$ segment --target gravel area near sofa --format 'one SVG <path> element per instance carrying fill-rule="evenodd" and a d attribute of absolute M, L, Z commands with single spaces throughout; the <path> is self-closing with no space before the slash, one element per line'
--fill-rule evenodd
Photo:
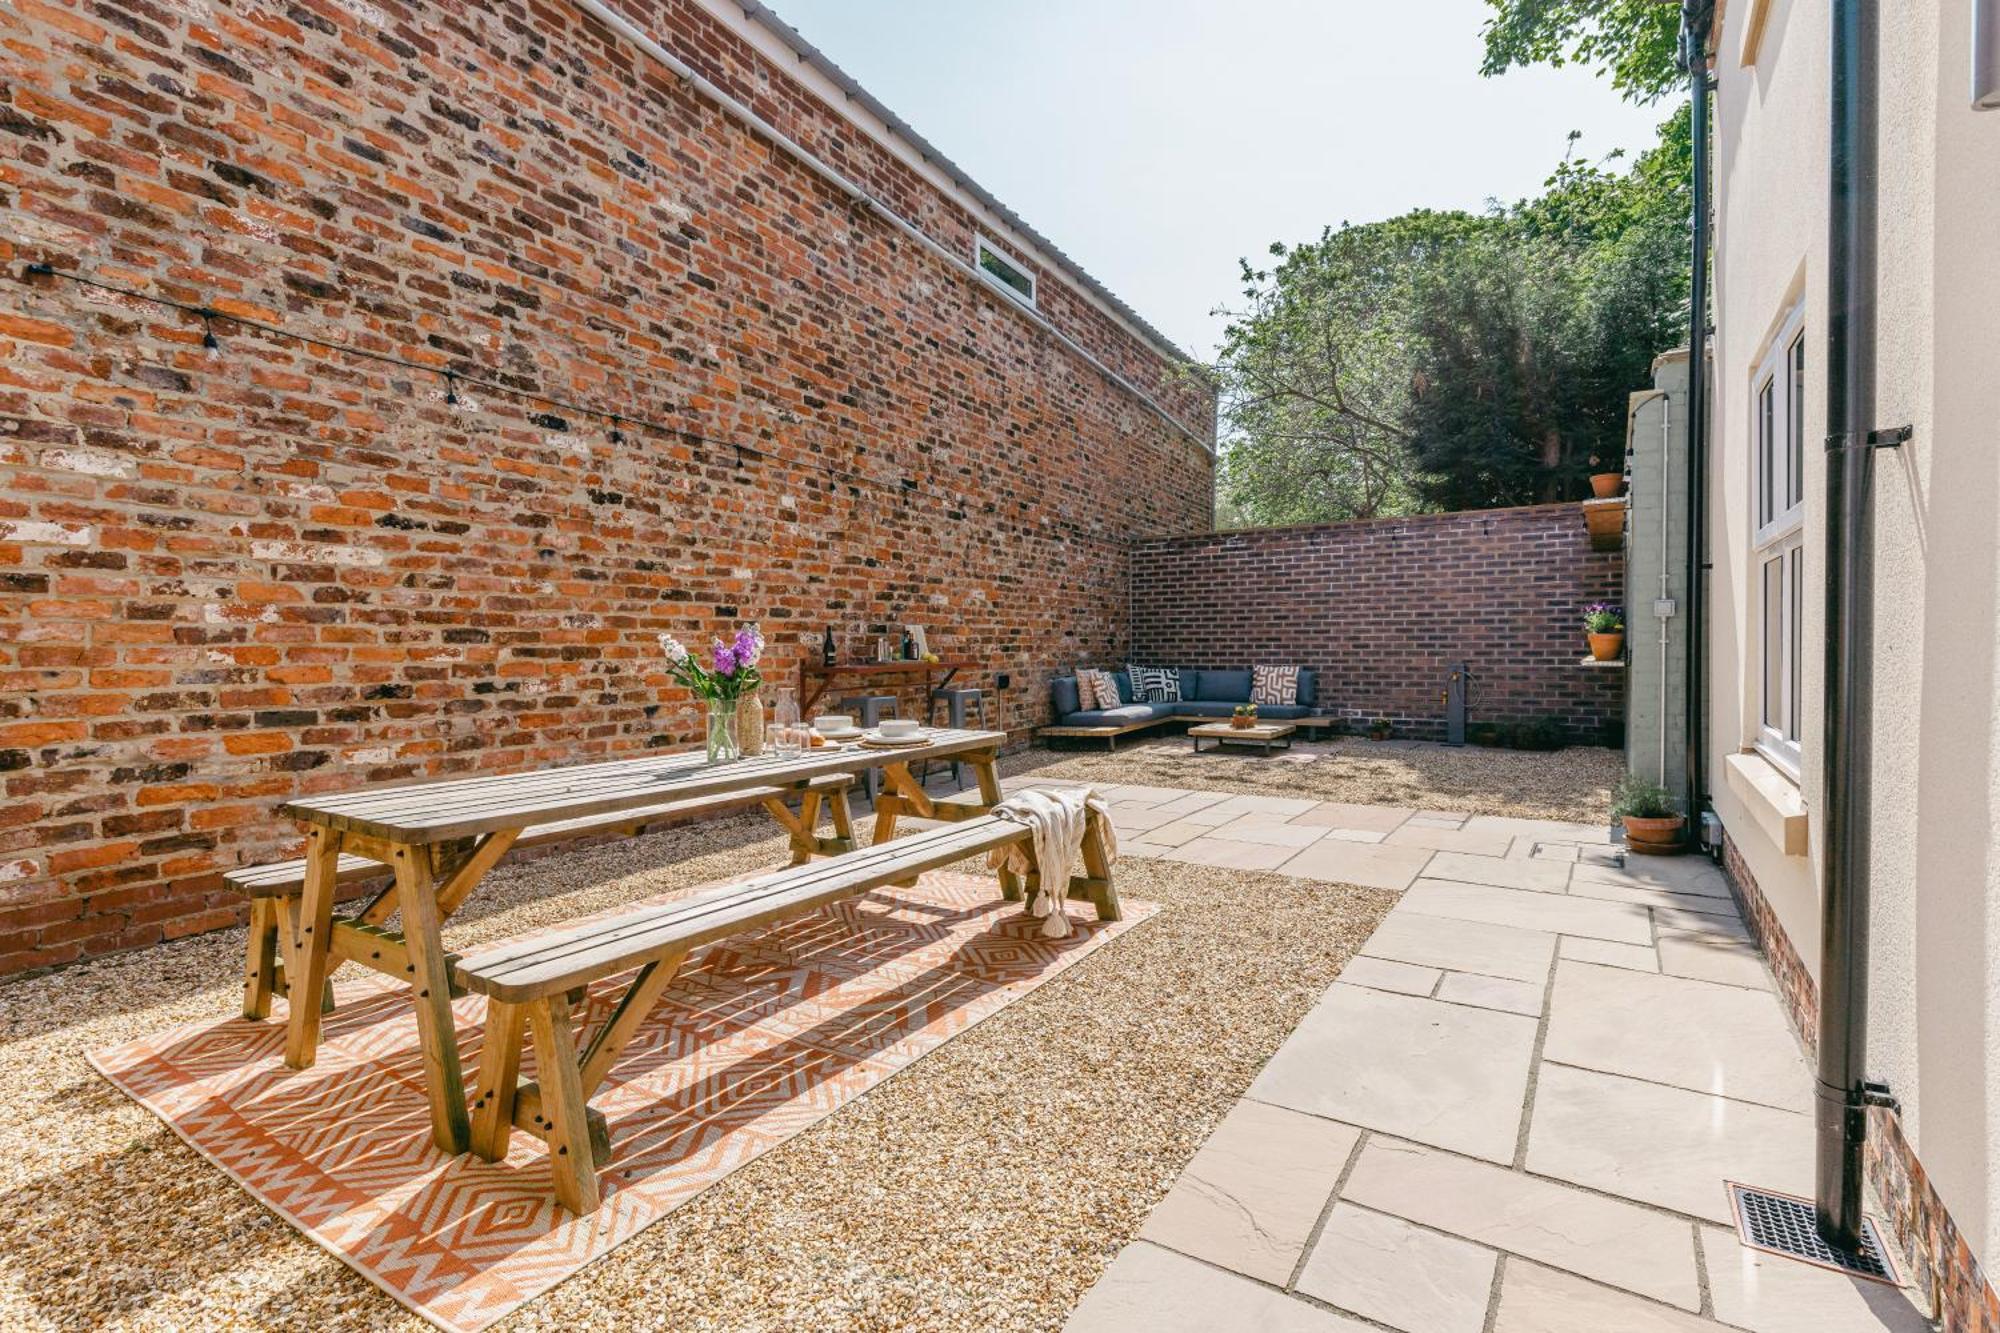
<path fill-rule="evenodd" d="M 1612 788 L 1624 770 L 1621 752 L 1597 747 L 1572 747 L 1548 753 L 1342 737 L 1323 742 L 1296 741 L 1291 749 L 1266 756 L 1253 749 L 1210 749 L 1196 756 L 1188 739 L 1177 733 L 1163 733 L 1145 739 L 1121 741 L 1115 752 L 1105 753 L 1100 742 L 1082 742 L 1095 747 L 1037 750 L 1015 758 L 1015 772 L 1026 766 L 1043 776 L 1268 795 L 1481 814 L 1594 822 L 1608 821 Z"/>
<path fill-rule="evenodd" d="M 1169 1186 L 1207 1134 L 1395 900 L 1386 892 L 1136 858 L 1120 862 L 1121 892 L 1167 909 L 1060 978 L 963 1034 L 780 1149 L 760 1158 L 499 1326 L 504 1329 L 657 1328 L 692 1330 L 1055 1329 Z M 427 1328 L 270 1213 L 87 1067 L 81 1052 L 173 1024 L 229 1014 L 238 1003 L 243 932 L 238 928 L 0 985 L 0 1325 L 9 1328 Z M 785 848 L 760 819 L 741 817 L 499 869 L 446 933 L 454 947 L 782 861 Z M 1036 767 L 1038 754 L 1014 758 L 1008 768 Z"/>

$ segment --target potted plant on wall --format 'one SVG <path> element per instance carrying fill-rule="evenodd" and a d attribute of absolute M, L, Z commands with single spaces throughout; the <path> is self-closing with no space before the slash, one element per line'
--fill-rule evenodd
<path fill-rule="evenodd" d="M 1612 812 L 1623 823 L 1628 849 L 1636 853 L 1654 855 L 1673 855 L 1683 850 L 1682 830 L 1685 820 L 1676 808 L 1673 796 L 1664 787 L 1628 773 L 1620 782 L 1614 793 Z"/>
<path fill-rule="evenodd" d="M 1586 606 L 1583 617 L 1588 645 L 1593 659 L 1599 661 L 1616 661 L 1621 657 L 1625 630 L 1622 607 L 1607 603 L 1597 603 Z"/>
<path fill-rule="evenodd" d="M 1616 498 L 1623 488 L 1623 471 L 1613 471 L 1603 472 L 1593 471 L 1589 478 L 1595 498 L 1601 499 Z M 1594 454 L 1589 461 L 1593 467 L 1600 466 L 1600 460 Z"/>
<path fill-rule="evenodd" d="M 1368 736 L 1375 741 L 1385 741 L 1389 739 L 1392 731 L 1392 725 L 1389 719 L 1385 717 L 1378 717 L 1371 721 L 1368 728 Z"/>

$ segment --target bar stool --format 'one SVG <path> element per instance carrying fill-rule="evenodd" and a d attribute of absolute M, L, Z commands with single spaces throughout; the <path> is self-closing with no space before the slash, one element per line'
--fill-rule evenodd
<path fill-rule="evenodd" d="M 930 725 L 935 726 L 939 705 L 945 706 L 949 728 L 962 731 L 967 725 L 968 711 L 976 711 L 979 728 L 986 729 L 988 724 L 984 701 L 984 689 L 977 687 L 947 687 L 933 690 L 930 697 Z M 962 763 L 954 759 L 951 764 L 954 786 L 963 790 Z"/>
<path fill-rule="evenodd" d="M 873 730 L 884 717 L 899 716 L 897 695 L 889 694 L 868 694 L 851 696 L 839 699 L 835 712 L 855 714 L 862 729 Z M 880 778 L 879 770 L 870 767 L 861 773 L 861 781 L 869 806 L 873 808 L 876 800 Z"/>

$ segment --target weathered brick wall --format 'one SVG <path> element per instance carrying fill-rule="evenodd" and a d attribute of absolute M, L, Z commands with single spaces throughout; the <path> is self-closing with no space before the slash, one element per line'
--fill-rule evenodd
<path fill-rule="evenodd" d="M 1622 554 L 1591 552 L 1578 505 L 1554 505 L 1212 534 L 1143 542 L 1133 560 L 1133 652 L 1137 660 L 1196 666 L 1242 667 L 1263 663 L 1307 665 L 1322 671 L 1318 698 L 1338 716 L 1358 721 L 1388 716 L 1400 734 L 1439 739 L 1444 729 L 1443 692 L 1449 663 L 1464 660 L 1472 671 L 1471 721 L 1516 723 L 1557 716 L 1579 742 L 1595 743 L 1622 712 L 1622 672 L 1578 666 L 1586 651 L 1578 613 L 1590 601 L 1622 601 Z"/>
<path fill-rule="evenodd" d="M 296 846 L 271 810 L 292 793 L 628 753 L 697 739 L 695 710 L 661 673 L 653 638 L 761 618 L 787 668 L 828 622 L 848 641 L 908 619 L 931 627 L 937 647 L 1013 675 L 997 719 L 1016 730 L 1038 723 L 1051 669 L 1124 647 L 1131 539 L 1206 527 L 1211 513 L 1208 455 L 974 282 L 847 202 L 565 4 L 303 0 L 289 5 L 15 0 L 0 23 L 0 776 L 0 974 L 144 944 L 235 920 L 217 872 Z M 687 0 L 628 8 L 691 62 L 956 249 L 967 250 L 974 221 Z M 465 388 L 452 406 L 439 379 L 219 321 L 220 354 L 204 354 L 198 318 L 21 272 L 33 260 L 308 334 L 672 424 L 612 442 L 606 421 Z M 1205 433 L 1211 404 L 1160 355 L 1044 272 L 1045 313 Z"/>

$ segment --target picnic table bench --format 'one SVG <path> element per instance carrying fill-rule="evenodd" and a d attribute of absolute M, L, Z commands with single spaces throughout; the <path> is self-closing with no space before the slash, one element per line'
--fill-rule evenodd
<path fill-rule="evenodd" d="M 820 862 L 795 866 L 667 904 L 637 907 L 564 930 L 538 933 L 461 958 L 452 971 L 463 987 L 487 996 L 487 1019 L 472 1114 L 471 1150 L 494 1163 L 505 1159 L 512 1129 L 523 1129 L 547 1140 L 557 1202 L 575 1214 L 588 1214 L 600 1203 L 597 1170 L 608 1160 L 608 1128 L 588 1102 L 692 950 L 723 937 L 809 912 L 833 902 L 911 879 L 921 873 L 1032 839 L 1029 827 L 956 801 L 932 808 L 943 825 Z M 1071 877 L 1066 896 L 1091 898 L 1102 920 L 1118 920 L 1121 913 L 1101 832 L 1093 812 L 1084 840 L 1083 875 Z M 638 970 L 606 1018 L 581 1049 L 573 1029 L 572 998 L 591 982 Z M 520 1082 L 521 1059 L 531 1038 L 539 1079 Z M 878 839 L 893 838 L 893 828 L 878 831 Z"/>
<path fill-rule="evenodd" d="M 253 946 L 246 996 L 268 983 L 262 1002 L 282 984 L 288 997 L 285 1060 L 295 1070 L 314 1064 L 322 1026 L 322 1003 L 290 1002 L 290 997 L 320 997 L 332 969 L 342 962 L 363 966 L 408 982 L 415 1011 L 433 1139 L 441 1150 L 455 1154 L 467 1150 L 470 1126 L 451 1007 L 452 968 L 439 936 L 442 923 L 463 905 L 493 866 L 530 831 L 558 826 L 607 828 L 689 801 L 749 794 L 769 809 L 790 837 L 795 864 L 840 850 L 841 839 L 820 839 L 805 816 L 816 813 L 815 781 L 880 768 L 895 798 L 886 821 L 878 816 L 876 841 L 894 836 L 894 810 L 933 808 L 908 767 L 925 759 L 958 759 L 975 771 L 981 802 L 966 814 L 981 815 L 1002 797 L 995 766 L 1003 732 L 938 729 L 918 745 L 897 748 L 835 747 L 710 764 L 701 752 L 682 752 L 520 773 L 438 781 L 295 799 L 278 812 L 306 824 L 306 849 L 295 903 L 278 893 L 254 900 L 272 905 L 260 931 L 276 935 L 276 955 L 266 970 Z M 342 880 L 367 871 L 366 863 L 389 868 L 394 884 L 354 916 L 335 918 L 334 905 Z M 1002 890 L 1016 897 L 1020 888 L 1003 872 Z M 288 871 L 272 873 L 268 888 L 280 887 Z M 399 931 L 381 923 L 400 913 Z"/>

